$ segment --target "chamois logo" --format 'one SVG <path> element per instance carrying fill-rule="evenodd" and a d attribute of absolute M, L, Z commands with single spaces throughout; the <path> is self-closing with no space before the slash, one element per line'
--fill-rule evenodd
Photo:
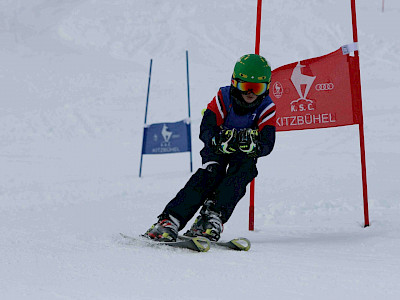
<path fill-rule="evenodd" d="M 278 99 L 282 97 L 283 93 L 283 87 L 281 83 L 277 81 L 277 82 L 274 83 L 272 91 L 273 91 L 273 95 Z"/>
<path fill-rule="evenodd" d="M 168 143 L 171 138 L 171 137 L 173 133 L 172 131 L 169 131 L 168 126 L 165 124 L 164 124 L 162 129 L 161 134 L 163 138 L 165 143 Z"/>
<path fill-rule="evenodd" d="M 316 76 L 303 75 L 302 70 L 305 66 L 298 62 L 292 73 L 291 77 L 291 81 L 295 88 L 300 98 L 291 102 L 291 111 L 294 112 L 301 111 L 299 112 L 306 111 L 310 111 L 315 110 L 315 103 L 312 99 L 307 99 L 307 96 L 316 78 Z"/>

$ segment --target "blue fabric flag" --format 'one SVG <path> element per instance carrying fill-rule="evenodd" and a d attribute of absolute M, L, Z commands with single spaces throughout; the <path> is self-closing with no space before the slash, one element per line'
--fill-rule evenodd
<path fill-rule="evenodd" d="M 173 123 L 158 123 L 149 125 L 144 128 L 144 137 L 143 141 L 142 154 L 162 154 L 173 153 L 186 152 L 191 151 L 190 130 L 190 123 L 185 120 Z"/>

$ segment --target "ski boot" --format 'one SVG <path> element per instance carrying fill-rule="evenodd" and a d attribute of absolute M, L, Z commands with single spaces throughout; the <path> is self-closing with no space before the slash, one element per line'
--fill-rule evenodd
<path fill-rule="evenodd" d="M 211 200 L 207 200 L 204 205 L 200 212 L 200 215 L 196 218 L 194 223 L 188 231 L 183 235 L 191 237 L 201 236 L 206 238 L 212 241 L 218 241 L 223 230 L 223 225 L 221 219 L 221 214 L 216 212 L 213 210 L 214 202 Z"/>
<path fill-rule="evenodd" d="M 159 216 L 159 221 L 152 226 L 144 235 L 146 237 L 157 241 L 164 242 L 175 242 L 178 236 L 179 220 L 170 215 L 163 214 Z"/>

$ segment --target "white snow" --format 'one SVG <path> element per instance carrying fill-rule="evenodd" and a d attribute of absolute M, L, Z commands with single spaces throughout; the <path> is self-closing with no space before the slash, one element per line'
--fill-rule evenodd
<path fill-rule="evenodd" d="M 144 232 L 190 176 L 188 153 L 144 157 L 142 178 L 138 178 L 149 64 L 153 57 L 153 68 L 148 123 L 182 120 L 187 116 L 185 49 L 189 51 L 194 170 L 199 167 L 201 143 L 198 139 L 201 111 L 220 87 L 228 84 L 235 61 L 240 56 L 254 51 L 256 1 L 228 0 L 210 1 L 180 0 L 172 1 L 150 0 L 76 0 L 62 1 L 40 0 L 18 1 L 2 0 L 0 7 L 0 299 L 364 299 L 400 299 L 400 182 L 398 174 L 400 167 L 400 30 L 400 2 L 386 0 L 385 13 L 381 13 L 381 1 L 358 1 L 357 8 L 371 226 L 363 229 L 362 191 L 358 128 L 354 126 L 326 129 L 279 133 L 273 154 L 259 161 L 256 183 L 256 231 L 248 232 L 248 195 L 240 202 L 222 237 L 247 236 L 252 242 L 251 251 L 244 253 L 212 248 L 208 253 L 195 253 L 184 250 L 138 247 L 122 240 L 117 233 L 136 235 Z M 352 41 L 350 0 L 270 0 L 263 3 L 261 52 L 274 67 L 329 53 Z"/>

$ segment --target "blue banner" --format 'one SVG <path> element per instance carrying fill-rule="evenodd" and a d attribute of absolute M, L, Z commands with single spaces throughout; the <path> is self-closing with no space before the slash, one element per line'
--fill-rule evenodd
<path fill-rule="evenodd" d="M 191 151 L 190 130 L 190 123 L 185 120 L 173 123 L 158 123 L 149 125 L 144 128 L 144 134 L 143 141 L 142 154 L 162 154 L 173 153 L 186 152 Z"/>

